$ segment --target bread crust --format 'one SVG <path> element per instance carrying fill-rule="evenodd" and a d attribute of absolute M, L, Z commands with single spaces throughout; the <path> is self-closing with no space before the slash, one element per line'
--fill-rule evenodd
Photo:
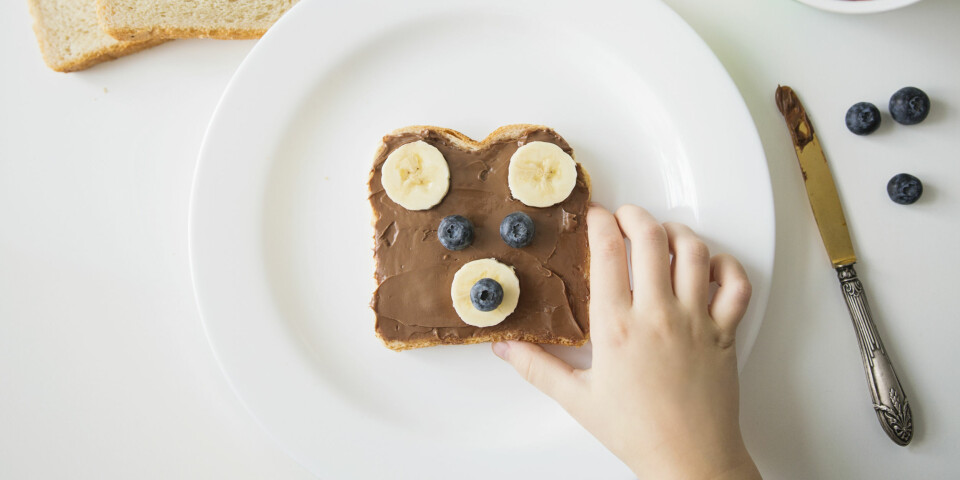
<path fill-rule="evenodd" d="M 554 336 L 540 336 L 518 331 L 501 331 L 463 338 L 459 337 L 437 338 L 438 337 L 424 338 L 410 341 L 398 340 L 388 340 L 375 330 L 377 337 L 389 348 L 395 351 L 400 351 L 442 345 L 457 345 L 516 340 L 542 344 L 554 344 L 579 347 L 589 340 L 589 328 L 582 339 L 576 340 Z M 442 135 L 452 144 L 466 151 L 481 150 L 490 144 L 506 141 L 514 141 L 533 131 L 554 129 L 543 125 L 527 124 L 513 124 L 500 127 L 479 142 L 458 131 L 448 128 L 424 125 L 416 125 L 399 128 L 389 133 L 389 136 L 420 133 L 426 131 L 435 132 Z M 590 197 L 592 195 L 592 182 L 587 170 L 577 161 Z M 589 273 L 590 253 L 588 248 L 584 260 L 584 270 Z M 380 157 L 388 147 L 382 141 L 374 157 Z M 376 223 L 376 212 L 373 212 L 372 222 Z M 576 161 L 576 151 L 572 156 Z M 371 179 L 374 173 L 372 170 L 370 174 Z"/>
<path fill-rule="evenodd" d="M 156 39 L 171 39 L 204 38 L 227 40 L 257 39 L 262 37 L 269 27 L 248 28 L 240 27 L 190 27 L 172 24 L 157 24 L 139 27 L 117 24 L 110 6 L 102 0 L 97 0 L 97 11 L 99 22 L 104 31 L 114 38 L 124 41 L 144 41 Z"/>
<path fill-rule="evenodd" d="M 203 38 L 227 40 L 259 39 L 266 33 L 267 29 L 209 28 L 194 28 L 167 26 L 161 25 L 139 29 L 127 27 L 122 27 L 101 23 L 105 31 L 114 38 L 124 41 L 143 41 L 153 39 L 162 39 L 166 40 L 173 39 Z"/>
<path fill-rule="evenodd" d="M 121 44 L 88 53 L 72 61 L 58 63 L 54 62 L 44 54 L 45 61 L 50 68 L 56 71 L 66 73 L 80 71 L 94 66 L 101 63 L 117 59 L 164 43 L 169 40 L 163 39 L 156 39 L 143 42 L 130 42 L 125 44 Z"/>

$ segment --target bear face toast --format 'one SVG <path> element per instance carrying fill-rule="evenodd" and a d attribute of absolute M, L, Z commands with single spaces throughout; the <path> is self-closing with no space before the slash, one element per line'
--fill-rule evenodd
<path fill-rule="evenodd" d="M 547 126 L 513 125 L 499 128 L 479 143 L 454 130 L 418 125 L 399 129 L 385 136 L 376 155 L 369 179 L 369 199 L 373 212 L 376 289 L 371 300 L 377 336 L 391 349 L 400 350 L 444 344 L 466 344 L 510 339 L 579 346 L 589 338 L 589 255 L 585 217 L 590 197 L 590 180 L 585 170 L 572 159 L 573 151 L 564 139 Z"/>

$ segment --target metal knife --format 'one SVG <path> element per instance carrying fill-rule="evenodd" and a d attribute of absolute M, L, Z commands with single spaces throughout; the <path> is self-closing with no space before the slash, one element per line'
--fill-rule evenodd
<path fill-rule="evenodd" d="M 854 269 L 856 258 L 835 184 L 819 141 L 802 105 L 793 90 L 787 86 L 778 86 L 775 97 L 777 106 L 784 117 L 792 137 L 809 200 L 824 244 L 833 266 L 837 272 L 844 296 L 856 333 L 875 411 L 883 429 L 892 441 L 901 446 L 909 444 L 913 436 L 912 414 L 909 403 L 875 326 L 863 287 Z"/>

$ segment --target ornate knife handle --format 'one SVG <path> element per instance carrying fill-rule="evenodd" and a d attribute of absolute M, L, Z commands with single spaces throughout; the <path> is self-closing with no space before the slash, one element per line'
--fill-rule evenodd
<path fill-rule="evenodd" d="M 912 415 L 908 400 L 903 390 L 872 319 L 870 310 L 862 284 L 858 278 L 852 264 L 836 267 L 846 303 L 856 332 L 867 379 L 873 399 L 873 405 L 883 429 L 894 442 L 902 446 L 909 444 L 913 435 Z"/>

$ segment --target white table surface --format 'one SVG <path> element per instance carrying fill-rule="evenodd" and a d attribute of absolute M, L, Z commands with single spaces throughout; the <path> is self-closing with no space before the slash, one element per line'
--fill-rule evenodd
<path fill-rule="evenodd" d="M 733 77 L 755 119 L 770 165 L 777 215 L 776 269 L 767 317 L 741 379 L 743 434 L 766 478 L 957 478 L 960 474 L 960 372 L 957 279 L 960 231 L 960 44 L 960 1 L 928 0 L 896 12 L 864 16 L 846 16 L 818 11 L 791 0 L 666 0 L 710 45 Z M 56 74 L 42 65 L 25 0 L 0 2 L 0 404 L 0 478 L 313 478 L 266 437 L 230 390 L 204 337 L 190 283 L 186 229 L 192 175 L 205 126 L 226 83 L 254 41 L 178 41 L 77 74 Z M 895 447 L 882 432 L 870 404 L 853 330 L 810 212 L 787 132 L 772 100 L 777 83 L 793 85 L 805 103 L 832 162 L 876 320 L 913 406 L 916 437 L 908 448 Z M 906 84 L 923 88 L 933 100 L 931 116 L 919 126 L 896 125 L 885 111 L 890 94 Z M 880 131 L 868 137 L 855 137 L 843 127 L 845 109 L 857 101 L 872 101 L 885 113 Z M 885 182 L 899 172 L 913 173 L 924 181 L 925 196 L 914 206 L 897 206 L 886 197 Z"/>

